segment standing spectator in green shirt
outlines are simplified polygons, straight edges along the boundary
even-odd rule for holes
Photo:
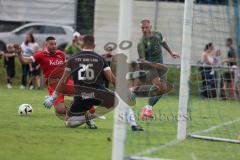
[[[178,53],[173,52],[169,47],[165,41],[161,33],[161,32],[156,31],[152,31],[152,26],[150,20],[141,20],[141,28],[143,35],[139,42],[137,47],[140,61],[148,61],[154,63],[158,63],[163,64],[162,47],[166,49],[169,54],[175,59],[180,57]],[[141,119],[152,118],[153,118],[153,113],[152,108],[158,101],[161,97],[162,96],[156,96],[158,97],[153,97],[149,98],[149,101],[147,105],[142,109],[141,114]],[[159,75],[159,77],[157,77],[152,80],[152,84],[158,86],[157,84],[161,84],[160,79],[164,79],[163,75]]]
[[[67,45],[65,49],[65,52],[67,55],[68,58],[69,56],[79,52],[81,51],[81,46],[80,48],[81,42],[80,36],[81,38],[81,36],[79,32],[74,32],[73,37],[73,38],[72,42]]]

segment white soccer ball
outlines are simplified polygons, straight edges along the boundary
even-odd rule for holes
[[[19,107],[18,114],[21,115],[31,115],[33,111],[32,107],[30,106],[32,105],[26,104],[21,104]]]

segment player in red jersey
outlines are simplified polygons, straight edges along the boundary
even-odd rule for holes
[[[46,81],[45,82],[47,86],[48,84],[48,79],[53,70],[60,65],[64,64],[65,60],[65,55],[63,51],[57,50],[55,38],[50,36],[46,38],[46,48],[44,51],[38,52],[34,54],[30,57],[25,57],[20,53],[22,53],[21,48],[17,45],[15,45],[15,48],[17,51],[20,62],[23,63],[27,64],[30,63],[35,62],[38,64],[40,64],[40,68],[42,69],[44,77],[45,77]],[[59,95],[54,105],[56,113],[57,116],[61,116],[65,117],[66,111],[67,110],[65,105],[64,102],[64,97],[63,95]],[[48,86],[48,91],[49,95],[52,95],[55,89],[52,85]],[[68,82],[71,83],[71,81]]]

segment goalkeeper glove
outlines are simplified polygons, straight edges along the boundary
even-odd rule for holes
[[[55,92],[54,91],[53,95],[49,96],[46,97],[43,103],[44,107],[48,109],[52,108],[51,107],[54,103],[55,102],[57,97],[57,93]]]

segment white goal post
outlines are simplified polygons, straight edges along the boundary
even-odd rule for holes
[[[185,0],[184,12],[183,25],[183,37],[182,42],[181,63],[180,84],[179,103],[178,120],[177,139],[179,140],[183,140],[186,138],[187,132],[187,121],[188,119],[187,114],[187,110],[189,98],[189,84],[191,68],[191,58],[192,38],[193,17],[193,0]]]
[[[126,134],[126,119],[120,119],[119,115],[126,113],[129,106],[119,97],[119,103],[115,110],[114,114],[114,118],[113,139],[112,160],[122,160],[124,159],[124,155]],[[119,14],[118,35],[118,41],[119,43],[125,40],[130,41],[131,39],[131,33],[132,13],[132,0],[120,0]],[[116,87],[117,92],[124,92],[124,88],[127,87],[126,83],[122,82],[118,78],[121,73],[120,69],[121,69],[127,66],[125,66],[120,63],[123,63],[118,61],[117,64],[118,68],[117,69],[116,76],[117,80]],[[129,53],[129,50],[124,50],[124,53],[127,57]],[[119,48],[118,53],[122,53],[120,49]]]

